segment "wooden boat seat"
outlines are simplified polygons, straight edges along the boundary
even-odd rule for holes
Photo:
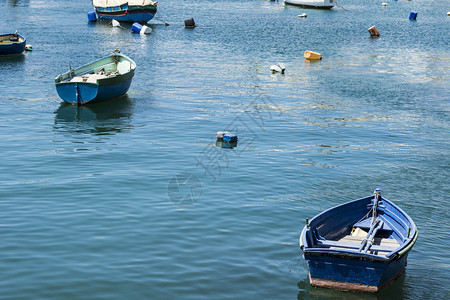
[[[354,228],[361,228],[361,229],[369,231],[372,225],[372,217],[365,219],[353,225]],[[389,232],[393,232],[393,230],[385,223],[387,222],[383,222],[382,227],[378,230],[380,231]]]
[[[84,82],[93,83],[97,83],[97,80],[100,79],[106,78],[109,76],[98,74],[85,74],[87,75],[78,76],[71,79],[70,82]]]
[[[356,242],[325,240],[320,240],[317,242],[317,246],[321,247],[338,248],[343,248],[353,250],[353,249],[358,250],[361,244],[360,242]],[[397,249],[398,248],[398,244],[397,242],[397,246],[392,245],[373,245],[370,247],[370,251],[377,252],[389,253]]]
[[[117,64],[117,71],[121,74],[122,74],[126,73],[130,71],[132,66],[130,62],[128,61],[122,61]]]

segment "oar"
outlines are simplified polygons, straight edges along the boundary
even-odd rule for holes
[[[157,20],[165,24],[165,26],[169,26],[170,24],[158,18],[154,18]]]

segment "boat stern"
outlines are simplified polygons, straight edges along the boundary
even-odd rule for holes
[[[96,84],[83,83],[73,82],[62,82],[55,84],[57,92],[60,98],[69,103],[76,105],[82,105],[91,101],[97,97],[98,89],[98,85]]]

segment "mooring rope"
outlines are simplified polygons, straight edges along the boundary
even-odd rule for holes
[[[345,11],[349,11],[341,5],[336,1],[334,2],[338,5],[337,6],[345,10]]]

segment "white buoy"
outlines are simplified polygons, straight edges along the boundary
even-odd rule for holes
[[[297,16],[300,18],[304,18],[308,16],[306,15],[308,14],[304,13]]]
[[[31,44],[27,44],[25,47],[25,50],[28,51],[32,51],[33,49],[32,45]]]
[[[140,31],[140,34],[150,34],[152,31],[152,29],[144,25]]]
[[[447,11],[447,16],[450,16],[450,10],[448,13]]]
[[[380,4],[383,6],[389,6],[387,5],[389,4],[385,3]]]
[[[271,66],[270,69],[272,72],[273,73],[280,72],[278,73],[284,74],[286,68],[285,68],[284,64],[280,63],[277,63],[279,64],[273,65]]]
[[[113,19],[112,22],[112,26],[115,27],[121,27],[119,22],[118,21]]]
[[[223,139],[223,136],[226,135],[231,135],[231,133],[227,131],[218,131],[216,134],[216,138],[219,139]]]

